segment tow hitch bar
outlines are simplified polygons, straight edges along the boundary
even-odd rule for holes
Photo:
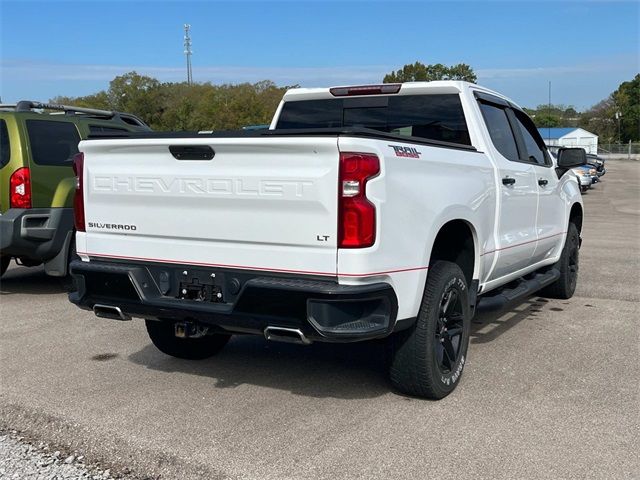
[[[208,327],[204,327],[194,322],[187,321],[185,322],[179,322],[175,323],[174,328],[175,328],[174,332],[176,337],[181,338],[200,338],[205,336],[208,331]]]

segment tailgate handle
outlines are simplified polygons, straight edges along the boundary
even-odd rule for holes
[[[175,159],[180,160],[210,160],[214,158],[215,154],[214,150],[209,145],[170,145],[169,150]]]

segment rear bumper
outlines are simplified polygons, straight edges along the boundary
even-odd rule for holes
[[[33,208],[31,209],[10,209],[0,216],[0,251],[3,255],[26,258],[38,261],[46,261],[55,257],[65,246],[69,232],[73,230],[74,225],[73,208]]]
[[[396,328],[397,300],[393,287],[386,283],[353,286],[337,284],[337,280],[317,279],[304,276],[282,275],[226,269],[213,269],[163,264],[100,262],[93,260],[89,262],[73,261],[70,268],[78,289],[69,296],[71,302],[85,309],[92,309],[97,305],[118,307],[125,317],[138,317],[163,321],[190,321],[200,323],[221,332],[263,334],[266,327],[276,327],[298,329],[311,341],[337,342],[351,342],[387,336]],[[197,300],[182,297],[195,289],[206,298]],[[398,322],[403,328],[412,322]]]

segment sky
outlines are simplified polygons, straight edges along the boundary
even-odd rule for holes
[[[191,24],[194,81],[218,84],[272,80],[277,84],[310,87],[381,82],[385,74],[412,62],[453,64],[467,63],[475,70],[480,84],[501,92],[522,106],[531,107],[547,103],[550,83],[552,104],[572,105],[582,111],[604,99],[624,81],[632,79],[640,70],[640,1],[617,2],[567,1],[450,1],[446,2],[356,1],[223,1],[101,0],[67,1],[0,0],[0,96],[4,104],[22,99],[47,100],[58,95],[81,96],[103,90],[114,77],[133,70],[166,81],[186,80],[183,40],[183,23]]]

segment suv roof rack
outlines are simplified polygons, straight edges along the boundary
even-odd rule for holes
[[[139,118],[132,114],[122,112],[89,108],[32,101],[27,100],[23,100],[13,104],[0,104],[0,108],[5,109],[13,109],[17,112],[24,112],[36,109],[42,109],[58,111],[70,115],[78,114],[98,118],[112,119],[117,118],[128,124],[149,129],[148,125]]]

